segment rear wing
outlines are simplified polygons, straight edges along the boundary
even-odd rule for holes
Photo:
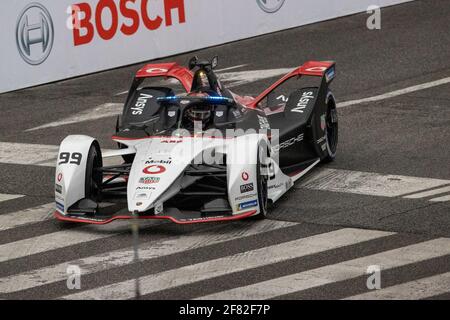
[[[335,69],[336,63],[333,61],[308,61],[303,65],[295,69],[286,75],[271,86],[258,96],[248,107],[254,108],[270,93],[279,86],[288,80],[293,77],[306,76],[322,77],[322,83],[321,87],[326,87],[332,82],[336,75],[336,71]]]

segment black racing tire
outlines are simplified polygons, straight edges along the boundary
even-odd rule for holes
[[[268,201],[268,169],[266,166],[266,156],[264,154],[265,147],[260,146],[258,152],[257,162],[256,166],[257,170],[257,185],[258,203],[260,211],[256,218],[261,219],[265,219],[267,216],[269,199]]]
[[[87,159],[86,165],[85,188],[85,198],[90,199],[96,202],[99,202],[101,195],[101,187],[103,179],[103,174],[95,169],[99,168],[103,166],[102,160],[102,156],[101,152],[100,147],[97,141],[94,141],[90,147]]]
[[[327,102],[326,125],[326,139],[327,143],[326,148],[326,154],[322,161],[324,163],[328,163],[334,161],[336,157],[338,142],[338,118],[336,104],[333,94],[330,91],[327,96]]]

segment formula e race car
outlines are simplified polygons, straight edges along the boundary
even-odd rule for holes
[[[189,61],[189,69],[174,63],[148,64],[137,72],[124,106],[123,114],[117,118],[116,133],[112,138],[119,147],[115,150],[101,150],[98,141],[91,137],[79,135],[67,136],[60,145],[55,176],[56,219],[65,221],[104,224],[117,219],[167,219],[180,224],[241,219],[252,216],[265,217],[270,204],[276,201],[293,186],[295,182],[320,162],[329,162],[335,158],[338,140],[338,121],[335,98],[328,87],[335,76],[335,63],[310,61],[287,74],[257,97],[239,96],[224,87],[214,71],[218,63],[217,56],[210,61],[202,61],[195,57]]]

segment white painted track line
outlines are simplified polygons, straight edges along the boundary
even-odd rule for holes
[[[393,233],[377,231],[353,229],[343,229],[330,232],[258,249],[222,258],[217,259],[147,276],[140,278],[141,288],[143,295],[158,291],[175,287],[232,273],[263,266],[300,257],[332,249],[350,245],[390,235]],[[134,280],[129,280],[63,297],[67,299],[131,299],[134,295]]]
[[[10,229],[25,225],[27,224],[40,222],[51,218],[53,213],[55,209],[55,204],[53,203],[43,205],[15,212],[0,215],[0,231],[4,231]]]
[[[450,186],[448,186],[446,187],[440,188],[413,194],[411,195],[405,196],[404,198],[412,199],[416,199],[429,197],[437,195],[448,192],[450,192]]]
[[[442,79],[405,88],[379,95],[362,99],[353,100],[339,103],[337,105],[338,108],[342,108],[365,103],[371,102],[375,102],[384,100],[415,92],[423,90],[450,83],[450,77]]]
[[[0,163],[9,164],[28,165],[32,165],[48,167],[56,167],[56,158],[59,150],[59,146],[52,145],[30,144],[22,143],[0,142]],[[113,159],[106,159],[106,165],[115,160]],[[101,150],[106,153],[113,150],[106,149]]]
[[[442,274],[434,276],[420,279],[397,285],[372,291],[358,295],[352,296],[345,299],[346,300],[418,300],[427,298],[450,292],[450,272]]]
[[[94,109],[89,109],[69,117],[53,122],[26,130],[26,132],[38,130],[40,129],[56,127],[66,125],[83,122],[98,119],[104,118],[121,114],[123,110],[123,104],[119,103],[106,103],[93,108]]]
[[[245,225],[239,228],[235,225],[220,225],[212,227],[208,232],[201,231],[190,234],[155,242],[143,243],[139,244],[139,257],[141,261],[157,258],[193,249],[237,239],[241,239],[250,236],[284,228],[295,225],[296,223],[265,220],[249,225]],[[66,272],[68,265],[76,265],[80,267],[83,275],[98,272],[117,267],[128,265],[133,261],[133,256],[134,252],[131,248],[127,248],[93,256],[78,260],[64,263],[26,272],[21,274],[14,275],[0,279],[0,293],[14,292],[42,285],[67,279],[67,274]]]
[[[303,187],[308,189],[360,194],[372,196],[395,197],[401,196],[407,194],[445,185],[450,184],[450,180],[414,177],[395,175],[389,175],[374,173],[355,171],[336,169],[324,169],[311,174],[313,175],[295,187]]]
[[[23,195],[7,194],[1,194],[0,192],[0,203],[6,201],[16,199],[22,197],[23,197]]]
[[[450,239],[446,238],[441,238],[392,250],[339,263],[278,278],[213,294],[202,297],[200,299],[209,299],[213,300],[220,299],[228,300],[259,299],[269,299],[288,294],[324,285],[354,278],[365,275],[368,266],[375,265],[379,266],[384,270],[407,265],[441,256],[450,254]]]
[[[107,238],[125,232],[129,232],[129,221],[117,221],[116,223],[104,226],[97,226],[89,225],[70,230],[71,231],[65,230],[25,239],[0,245],[0,262],[6,261],[52,250],[64,248],[73,245],[81,244],[85,242]],[[166,222],[156,221],[146,221],[145,223],[149,225],[158,225]]]
[[[450,195],[445,195],[447,196],[444,196],[436,198],[429,200],[432,202],[445,202],[450,201]]]
[[[0,142],[0,163],[13,164],[27,165],[48,166],[55,166],[56,159],[59,148],[58,146],[50,145],[32,144],[18,143],[4,142]]]

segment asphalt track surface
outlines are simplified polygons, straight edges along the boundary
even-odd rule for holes
[[[331,164],[320,167],[288,193],[271,209],[267,220],[184,226],[168,223],[142,222],[140,236],[142,261],[137,265],[130,265],[131,236],[127,222],[119,222],[104,226],[83,226],[62,224],[49,217],[52,205],[39,207],[53,202],[54,167],[22,163],[33,149],[14,149],[5,162],[6,149],[0,153],[0,299],[103,298],[133,298],[132,280],[135,275],[141,276],[144,298],[153,299],[234,298],[296,299],[388,298],[450,299],[450,83],[374,102],[360,103],[339,109],[340,142],[337,160]],[[371,31],[366,28],[367,14],[360,14],[198,51],[197,55],[204,57],[220,56],[220,68],[246,65],[233,71],[263,70],[294,67],[308,60],[337,60],[337,76],[332,88],[339,102],[362,99],[450,77],[449,3],[445,0],[431,0],[414,2],[382,9],[382,30]],[[88,110],[105,103],[123,103],[126,96],[116,94],[127,90],[134,73],[144,63],[52,84],[0,95],[0,129],[2,148],[8,143],[15,145],[58,145],[68,134],[86,134],[98,138],[103,148],[115,147],[110,138],[114,132],[115,116],[31,131],[25,131]],[[81,290],[69,290],[66,285],[67,265],[78,265],[82,268]],[[273,77],[232,88],[238,93],[256,95],[277,78]],[[382,290],[368,291],[366,270],[371,265],[381,266]],[[186,64],[193,52],[162,60]],[[23,195],[11,199],[6,195]]]

